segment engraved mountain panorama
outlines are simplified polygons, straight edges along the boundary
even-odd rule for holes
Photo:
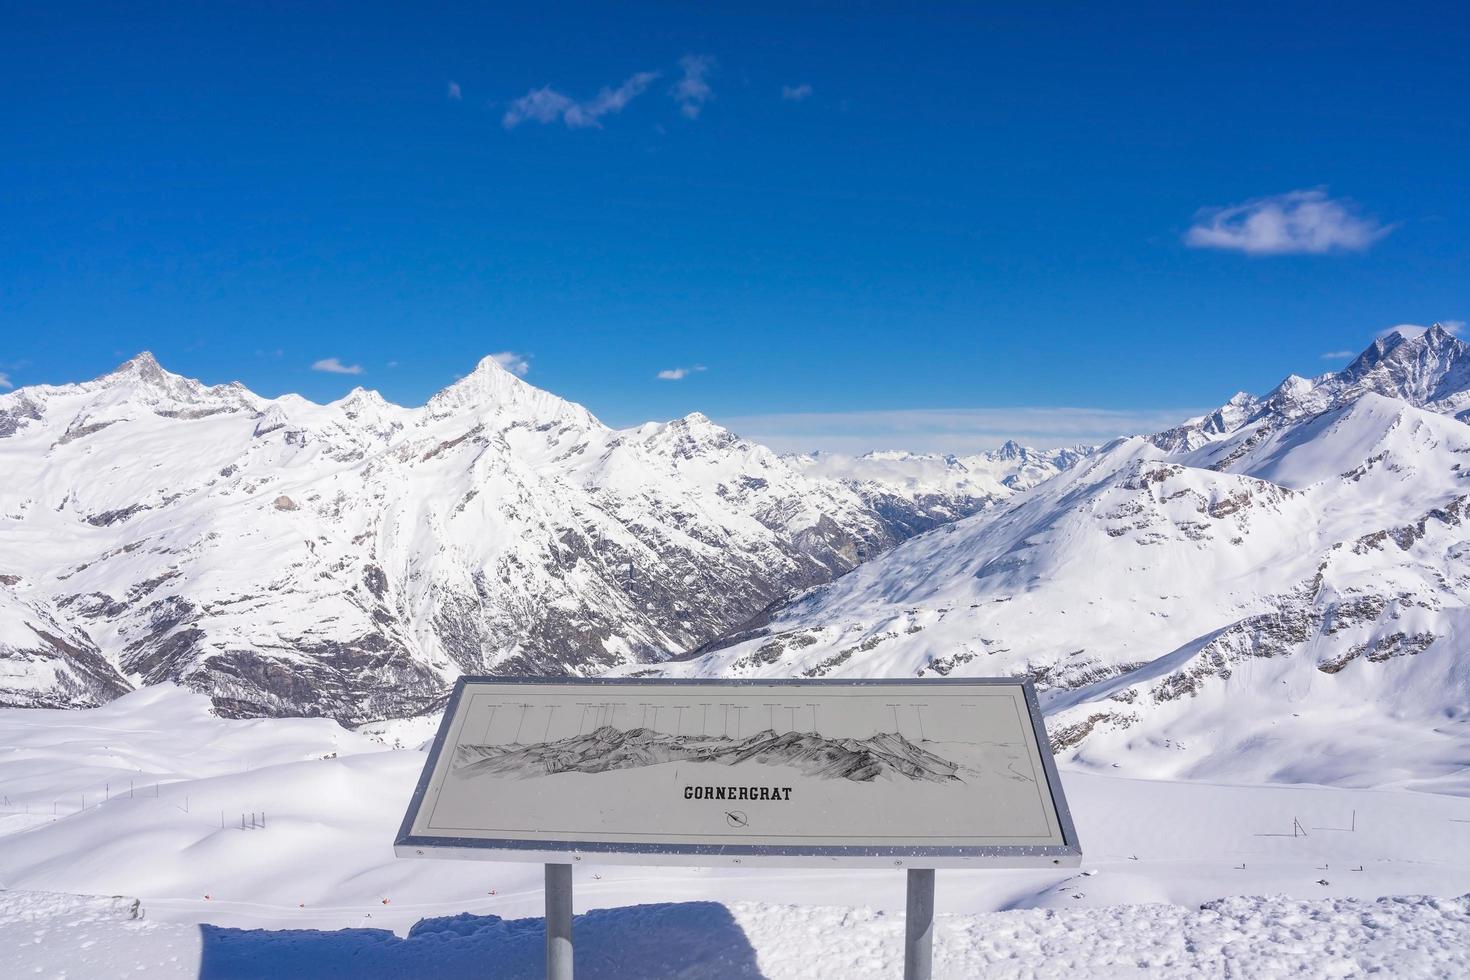
[[[878,733],[865,739],[827,738],[814,733],[762,731],[742,738],[720,735],[677,735],[640,728],[624,731],[605,725],[589,733],[548,742],[499,745],[458,745],[452,767],[456,777],[491,775],[527,778],[568,772],[599,773],[681,762],[732,766],[747,762],[792,768],[809,777],[867,782],[884,777],[936,782],[962,781],[966,770],[896,733]]]

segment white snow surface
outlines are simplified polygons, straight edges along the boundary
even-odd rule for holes
[[[463,976],[535,977],[541,968],[541,866],[395,858],[390,847],[426,754],[388,746],[320,719],[218,719],[204,696],[161,684],[89,710],[0,709],[0,947],[11,952],[9,976]],[[1136,780],[1069,769],[1062,774],[1086,857],[1082,869],[941,872],[935,959],[939,976],[1363,976],[1453,976],[1468,968],[1470,871],[1470,799],[1414,792]],[[621,977],[888,977],[901,967],[904,877],[897,871],[801,871],[577,866],[575,884],[579,975]]]

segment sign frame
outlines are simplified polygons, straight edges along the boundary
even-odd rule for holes
[[[486,860],[551,864],[595,863],[699,867],[733,866],[786,867],[1014,868],[1076,866],[1081,862],[1081,849],[1044,726],[1035,689],[1030,679],[1005,677],[908,679],[693,678],[510,676],[461,676],[456,682],[393,846],[397,857]],[[413,823],[428,792],[463,696],[470,684],[529,684],[589,688],[625,686],[783,687],[802,688],[989,686],[1020,687],[1063,844],[1027,845],[823,845],[612,842],[591,840],[558,841],[414,835]]]

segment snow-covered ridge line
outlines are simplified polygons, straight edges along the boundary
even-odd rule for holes
[[[810,473],[699,415],[622,430],[608,428],[583,407],[536,388],[489,358],[419,408],[403,408],[361,388],[325,405],[292,394],[266,399],[235,383],[211,386],[167,372],[146,352],[92,382],[20,388],[0,399],[0,705],[95,705],[137,686],[173,679],[213,696],[219,709],[232,715],[321,714],[356,724],[432,711],[459,673],[594,673],[617,665],[656,662],[720,636],[793,591],[831,580],[915,532],[991,504],[999,497],[942,489],[919,498]],[[1033,460],[1018,457],[1012,469],[997,461],[993,476],[1040,477]]]
[[[811,677],[1029,675],[1041,690],[1054,747],[1077,763],[1151,777],[1305,781],[1356,786],[1398,785],[1470,794],[1464,759],[1470,747],[1470,662],[1462,651],[1470,622],[1470,347],[1437,326],[1416,335],[1393,333],[1376,341],[1345,369],[1310,380],[1290,377],[1265,396],[1237,395],[1215,412],[1146,438],[1119,439],[1031,490],[969,519],[912,539],[838,580],[797,597],[750,634],[660,670],[677,675]]]

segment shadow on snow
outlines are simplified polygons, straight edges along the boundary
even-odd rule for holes
[[[505,920],[499,916],[462,915],[419,920],[404,939],[385,929],[357,928],[338,930],[246,930],[202,924],[201,980],[232,978],[402,978],[432,976],[436,980],[465,977],[492,979],[544,977],[544,927],[542,919]],[[578,979],[651,980],[655,978],[761,978],[755,951],[724,905],[712,902],[652,904],[590,911],[574,918],[575,969]]]

